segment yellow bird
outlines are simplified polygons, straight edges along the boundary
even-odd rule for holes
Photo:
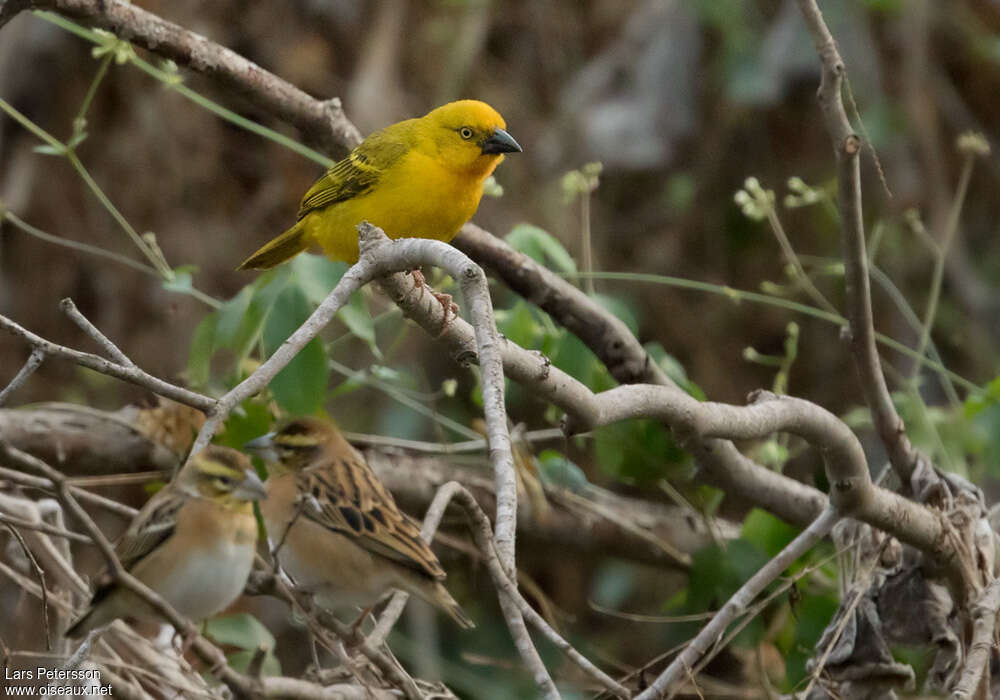
[[[419,526],[402,511],[363,458],[330,423],[308,418],[295,420],[277,431],[248,442],[243,449],[258,453],[269,463],[270,473],[266,485],[268,496],[260,505],[271,545],[282,568],[302,590],[316,594],[319,605],[334,610],[353,605],[368,610],[393,588],[413,593],[447,613],[464,629],[475,626],[441,583],[447,577],[432,549],[421,539]]]
[[[464,100],[446,104],[419,118],[402,121],[371,134],[345,158],[331,167],[306,193],[300,205],[296,224],[246,259],[238,269],[269,269],[318,244],[328,258],[353,263],[359,259],[357,224],[365,220],[383,229],[390,238],[416,237],[450,241],[476,212],[482,195],[483,184],[508,153],[523,150],[506,130],[505,120],[491,107],[482,101]]]
[[[175,479],[150,499],[137,515],[116,546],[116,553],[125,569],[161,596],[183,615],[198,620],[212,616],[228,607],[242,592],[255,556],[258,529],[251,502],[265,496],[264,486],[245,455],[226,447],[210,446],[191,458]],[[65,632],[68,637],[80,637],[121,617],[157,621],[158,615],[128,589],[109,581],[97,587],[87,612]]]

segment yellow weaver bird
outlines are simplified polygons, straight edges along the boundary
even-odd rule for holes
[[[475,626],[441,583],[447,577],[431,548],[421,539],[418,524],[398,509],[395,501],[362,457],[330,423],[314,419],[297,419],[280,430],[247,443],[243,448],[260,454],[269,464],[270,472],[266,485],[268,498],[260,504],[271,544],[280,565],[300,589],[316,594],[319,605],[333,610],[352,605],[368,610],[393,588],[410,592],[441,609],[465,629]]]
[[[329,258],[354,264],[359,256],[357,224],[365,220],[383,229],[390,238],[419,237],[450,242],[478,208],[484,183],[508,153],[523,150],[506,130],[503,118],[491,106],[476,100],[462,100],[444,105],[419,118],[402,121],[371,134],[345,158],[331,167],[306,193],[301,202],[296,224],[246,259],[238,269],[268,269],[317,244]]]
[[[174,480],[151,498],[136,516],[116,546],[116,553],[125,569],[161,596],[180,613],[196,620],[207,618],[227,608],[242,592],[255,556],[258,529],[251,502],[265,495],[264,487],[245,455],[226,447],[210,446],[191,458]],[[158,615],[128,589],[110,581],[98,586],[86,613],[66,631],[68,637],[79,637],[122,616],[157,621]]]

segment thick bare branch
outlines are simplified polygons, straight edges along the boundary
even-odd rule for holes
[[[567,419],[567,430],[590,428],[633,417],[654,417],[670,424],[683,442],[698,441],[708,437],[727,439],[757,439],[778,432],[797,434],[816,446],[823,456],[832,491],[830,501],[841,515],[854,517],[882,530],[930,555],[949,570],[957,581],[977,587],[949,540],[950,527],[942,514],[875,485],[869,475],[863,449],[851,430],[835,416],[821,407],[804,400],[761,392],[755,393],[756,402],[744,407],[698,401],[682,391],[661,386],[630,385],[597,394],[597,410],[583,426]]]

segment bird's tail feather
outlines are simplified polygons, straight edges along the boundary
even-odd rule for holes
[[[84,636],[106,623],[103,615],[94,615],[101,609],[98,607],[92,607],[66,630],[65,635],[67,638],[76,639]]]
[[[245,260],[237,269],[242,270],[253,269],[262,270],[269,269],[291,258],[307,249],[311,243],[306,233],[305,218],[287,230],[267,243]]]

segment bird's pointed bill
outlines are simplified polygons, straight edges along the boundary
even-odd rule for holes
[[[244,481],[233,491],[233,495],[238,499],[246,501],[258,500],[267,496],[267,491],[263,483],[256,473],[251,470],[245,470]]]
[[[496,128],[492,134],[480,143],[483,154],[500,154],[512,152],[522,152],[522,149],[515,139],[504,129]]]
[[[243,450],[261,458],[268,462],[273,462],[278,461],[279,457],[273,443],[273,439],[277,433],[270,432],[245,443],[242,448]]]

